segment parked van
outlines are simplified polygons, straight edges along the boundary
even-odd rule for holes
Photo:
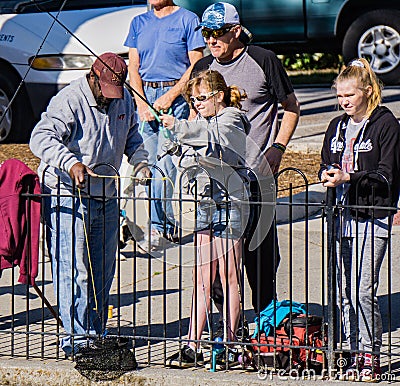
[[[234,5],[239,12],[242,24],[253,34],[253,43],[271,48],[277,53],[312,53],[317,52],[342,54],[346,63],[357,57],[364,57],[370,61],[372,68],[385,84],[400,84],[400,1],[390,0],[274,0],[223,0]],[[176,4],[187,8],[201,16],[206,7],[219,0],[175,0]]]
[[[133,17],[147,10],[147,0],[42,0],[28,1],[8,0],[0,2],[0,120],[0,142],[27,141],[35,121],[39,119],[41,113],[45,110],[50,99],[60,89],[88,71],[97,55],[110,50],[128,59],[128,49],[123,45]]]

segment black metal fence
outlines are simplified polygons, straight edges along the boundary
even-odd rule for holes
[[[118,195],[104,199],[99,202],[116,201],[120,217],[104,221],[118,222],[119,240],[116,251],[115,270],[108,300],[102,292],[103,287],[94,290],[95,296],[103,296],[103,308],[99,314],[100,323],[106,323],[105,338],[128,338],[140,366],[169,365],[169,357],[188,343],[189,318],[193,317],[192,330],[198,330],[197,312],[207,309],[202,336],[196,331],[189,340],[202,348],[204,360],[214,371],[213,353],[219,355],[225,368],[262,372],[281,371],[315,374],[328,378],[335,378],[348,367],[352,354],[374,353],[380,356],[383,380],[395,381],[399,362],[398,333],[400,283],[397,279],[399,242],[396,227],[390,226],[394,208],[345,204],[335,199],[333,190],[327,195],[319,184],[309,185],[304,173],[289,167],[279,173],[276,180],[278,199],[269,201],[248,200],[246,205],[252,210],[263,205],[275,208],[270,227],[276,228],[278,243],[271,247],[271,254],[276,254],[279,243],[280,262],[271,284],[260,279],[258,286],[259,292],[272,285],[275,294],[272,303],[272,319],[263,319],[254,309],[243,260],[239,259],[234,272],[228,272],[232,267],[226,258],[219,260],[218,274],[233,275],[231,283],[238,283],[234,291],[229,289],[229,280],[222,280],[225,297],[221,314],[205,294],[215,298],[212,267],[206,280],[198,280],[207,272],[199,268],[200,237],[206,237],[194,229],[202,200],[196,195],[187,195],[182,183],[173,197],[163,197],[163,210],[170,201],[179,226],[175,241],[161,236],[155,248],[151,227],[151,187],[132,184],[127,187],[117,185]],[[64,352],[59,346],[66,333],[60,318],[60,307],[65,300],[58,290],[54,291],[51,263],[46,241],[49,232],[42,213],[38,274],[33,285],[17,283],[21,268],[15,263],[12,268],[2,270],[0,285],[0,332],[1,356],[31,359],[64,359]],[[353,249],[353,295],[342,279],[349,268],[343,260],[343,246],[350,239],[343,231],[349,209],[356,229],[351,240]],[[360,270],[368,256],[364,253],[366,240],[368,244],[368,255],[372,256],[387,245],[383,260],[369,259],[370,285],[362,290],[364,298],[360,300]],[[236,247],[221,235],[223,251],[217,251],[218,257],[227,256],[227,249],[243,248],[244,237],[253,237],[243,230],[243,237],[238,237]],[[374,214],[379,209],[387,210],[389,222],[371,228],[367,240],[360,231],[380,221]],[[234,296],[239,296],[239,320],[234,332],[228,304],[232,305]],[[294,322],[302,313],[309,315],[302,331],[305,339],[299,339],[297,326]],[[382,321],[377,313],[367,311],[372,320],[366,320],[366,310],[360,304],[379,304]],[[341,321],[351,305],[351,337]],[[38,199],[37,195],[26,193],[21,197],[28,212],[32,201]],[[72,337],[72,342],[79,338],[100,338],[89,329],[91,321],[87,321],[87,334]],[[280,181],[286,174],[297,175],[294,183],[283,186]],[[77,190],[73,201],[77,206],[88,195]],[[71,240],[57,240],[58,246],[69,242],[74,245],[75,230],[71,227]],[[94,268],[89,261],[87,268],[89,272],[86,285],[90,287]],[[54,210],[59,212],[64,194],[60,192]],[[71,279],[71,296],[76,304],[78,295]],[[236,348],[235,363],[229,363],[230,348]],[[111,237],[104,228],[100,234],[106,244]],[[214,339],[219,327],[223,330],[222,341]],[[231,207],[234,203],[226,200],[217,206]],[[213,235],[208,246],[213,261]],[[39,198],[43,201],[54,193],[43,193]],[[367,209],[373,214],[367,218],[360,216]],[[28,220],[26,242],[31,243]],[[281,317],[285,305],[288,311],[280,324]],[[258,263],[268,257],[258,253]],[[384,244],[375,245],[377,239],[384,239]],[[164,191],[169,180],[163,177]],[[69,275],[76,278],[73,268]],[[367,341],[366,336],[371,338],[371,347]],[[83,234],[88,238],[90,228]],[[299,311],[296,306],[302,306],[304,311]],[[269,334],[263,334],[267,325]],[[58,227],[67,226],[62,221]],[[92,215],[90,211],[81,217]],[[30,273],[32,267],[25,267]]]

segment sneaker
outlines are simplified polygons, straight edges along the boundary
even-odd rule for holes
[[[364,356],[364,364],[362,369],[360,373],[360,381],[363,382],[379,382],[381,378],[382,372],[380,365],[380,360],[378,356],[366,353]]]
[[[352,355],[351,360],[351,364],[347,367],[345,371],[338,374],[338,380],[347,381],[358,381],[359,377],[360,377],[360,373],[363,367],[364,362],[364,358],[363,353],[361,353],[357,355]]]
[[[172,245],[169,243],[179,243],[179,237],[177,234],[167,233],[164,235],[162,232],[152,228],[150,235],[145,235],[141,244],[141,248],[147,250],[149,243],[149,237],[150,241],[151,251],[155,251],[162,250]]]
[[[204,362],[203,352],[198,353],[189,346],[185,345],[182,349],[168,358],[167,359],[167,366],[183,368],[196,366],[203,366]]]
[[[175,233],[166,233],[165,238],[169,241],[173,243],[179,243],[180,239],[179,238],[179,234]]]

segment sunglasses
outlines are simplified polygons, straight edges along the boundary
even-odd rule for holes
[[[232,29],[234,27],[231,25],[218,29],[213,29],[215,30],[209,29],[207,29],[203,28],[201,32],[203,37],[206,39],[208,39],[212,36],[214,38],[218,38],[224,35]]]
[[[192,103],[198,102],[202,102],[206,101],[210,98],[218,93],[220,91],[212,91],[206,94],[201,94],[197,96],[190,96],[190,99]]]

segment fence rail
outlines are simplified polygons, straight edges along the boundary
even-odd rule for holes
[[[343,224],[347,210],[354,210],[357,230],[353,240],[356,256],[367,259],[359,250],[363,237],[358,231],[359,225],[364,230],[377,219],[373,217],[366,221],[357,215],[360,210],[387,210],[391,217],[396,208],[355,205],[346,205],[336,201],[334,196],[309,186],[304,173],[294,168],[287,168],[278,175],[275,183],[279,192],[279,178],[284,173],[298,173],[302,182],[287,189],[288,195],[276,201],[254,200],[247,203],[250,208],[265,206],[275,209],[271,224],[277,231],[280,262],[273,280],[275,313],[273,318],[278,318],[278,301],[287,300],[291,311],[300,302],[306,314],[322,317],[319,347],[310,341],[299,343],[293,330],[288,332],[289,341],[282,339],[279,327],[270,329],[270,338],[264,340],[261,333],[256,334],[253,341],[237,339],[223,341],[227,356],[229,346],[235,344],[242,359],[237,367],[242,369],[249,364],[249,356],[253,358],[253,371],[278,369],[283,366],[289,367],[289,371],[314,371],[332,378],[347,366],[351,353],[380,353],[381,366],[388,381],[395,379],[400,361],[398,322],[400,284],[398,280],[398,230],[389,223],[379,228],[379,237],[387,240],[387,250],[382,261],[371,264],[383,264],[378,275],[380,285],[375,295],[373,279],[369,294],[370,303],[378,302],[382,319],[381,326],[376,314],[372,313],[372,331],[366,332],[375,336],[378,328],[382,335],[381,347],[349,346],[341,323],[347,303],[339,300],[347,289],[343,281],[342,248],[347,239],[335,224]],[[149,188],[133,184],[127,189],[118,188],[119,194],[100,201],[99,216],[106,217],[105,202],[114,200],[121,216],[103,221],[118,223],[120,243],[117,247],[114,273],[109,298],[102,292],[103,287],[95,289],[98,300],[107,310],[99,316],[101,323],[106,321],[107,337],[128,338],[132,343],[132,349],[140,366],[168,365],[168,357],[186,344],[191,311],[197,321],[196,313],[205,308],[200,302],[193,307],[192,294],[199,300],[204,287],[213,285],[212,272],[206,282],[198,282],[199,258],[201,233],[195,229],[201,198],[189,196],[181,188],[172,198],[162,197],[165,211],[167,202],[171,202],[179,228],[176,241],[164,240],[157,250],[152,250],[150,195]],[[33,285],[18,283],[21,267],[14,263],[12,269],[3,269],[0,284],[0,341],[2,357],[34,359],[64,359],[64,353],[59,346],[62,339],[68,336],[60,318],[60,307],[65,300],[54,287],[51,263],[46,243],[49,233],[44,213],[44,201],[49,194],[36,195],[28,193],[22,196],[28,209],[34,200],[42,200],[42,221],[39,248],[38,274]],[[239,329],[244,330],[248,327],[250,334],[263,328],[260,315],[255,313],[252,303],[252,294],[247,281],[243,259],[235,270],[240,313]],[[222,343],[213,340],[219,325],[219,313],[211,301],[211,310],[207,313],[206,328],[201,338],[197,334],[192,341],[201,345],[205,361],[212,360],[213,348]],[[360,327],[359,291],[354,300],[356,319],[356,342],[360,340]],[[75,226],[58,221],[59,228],[70,226],[71,240],[56,240],[59,249],[68,242],[74,245]],[[372,229],[373,237],[368,239],[368,254],[373,255],[379,247]],[[53,198],[59,203],[53,207],[57,216],[65,195],[61,192]],[[112,236],[104,224],[99,233],[106,244]],[[74,196],[73,205],[81,205],[88,196],[83,193]],[[226,237],[220,245],[227,249],[219,253],[226,256],[228,248],[233,248]],[[362,262],[358,257],[353,260],[357,279]],[[235,296],[225,280],[225,300]],[[282,364],[283,358],[276,353],[288,352],[289,366]],[[222,320],[230,320],[229,309],[224,307]],[[310,319],[305,325],[306,335],[314,328]],[[230,208],[236,203],[228,200],[219,204]],[[85,338],[97,338],[88,327]],[[292,194],[297,185],[302,185],[302,193]],[[226,338],[230,323],[222,323]],[[297,315],[289,313],[289,327]],[[309,359],[300,365],[298,358],[302,355]],[[219,272],[229,270],[226,258],[226,267],[218,266]],[[90,219],[95,216],[89,211],[82,214]],[[260,280],[259,292],[268,284]],[[243,247],[243,237],[238,237],[239,248]],[[28,220],[26,240],[30,243]],[[57,229],[52,234],[56,239],[59,234]],[[88,271],[98,268],[90,266],[89,260]],[[75,289],[71,281],[71,296]],[[87,286],[92,285],[89,274]],[[73,335],[72,341],[82,337]],[[30,273],[32,267],[24,267]]]

